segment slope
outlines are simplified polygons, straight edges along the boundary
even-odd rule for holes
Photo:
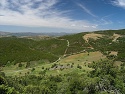
[[[15,64],[21,62],[28,61],[26,62],[31,61],[35,61],[45,59],[50,61],[51,62],[52,62],[58,59],[60,55],[62,55],[64,51],[66,48],[67,42],[65,41],[60,40],[56,39],[47,40],[37,41],[32,40],[28,39],[12,37],[6,37],[4,38],[0,38],[0,65],[6,64],[8,62],[13,62],[13,60]]]

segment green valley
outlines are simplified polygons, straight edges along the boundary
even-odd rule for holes
[[[1,37],[0,40],[0,94],[124,94],[125,90],[125,80],[124,82],[125,68],[125,30],[108,30],[102,31],[86,32],[69,35],[59,36],[61,37],[55,37],[44,39],[36,39],[38,40],[24,38],[14,37],[15,36],[9,37]]]

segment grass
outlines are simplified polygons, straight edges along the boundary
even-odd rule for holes
[[[75,63],[80,62],[78,63],[85,62],[91,62],[99,60],[102,58],[102,59],[106,57],[104,56],[99,52],[89,52],[91,53],[85,52],[87,53],[82,53],[69,56],[60,61],[60,63],[64,63],[63,62],[67,63],[72,62],[70,63]]]
[[[78,73],[85,73],[92,70],[92,69],[88,67],[88,64],[94,61],[100,61],[98,60],[103,59],[107,58],[104,56],[99,52],[90,52],[89,55],[86,51],[86,53],[82,53],[73,55],[63,58],[58,62],[56,63],[58,67],[56,68],[51,68],[51,66],[55,63],[40,63],[40,61],[32,61],[32,66],[28,68],[25,68],[26,64],[26,62],[22,62],[22,66],[23,65],[20,69],[18,66],[18,64],[14,65],[7,66],[3,68],[3,72],[7,75],[5,76],[23,76],[27,74],[34,75],[32,74],[37,75],[39,75],[40,72],[45,70],[46,68],[48,69],[49,67],[49,70],[46,70],[46,75],[56,75],[69,73],[74,71]],[[77,68],[78,64],[79,65],[83,68],[81,69]],[[32,71],[33,67],[36,70]],[[71,65],[73,65],[72,69],[71,66]],[[63,68],[60,67],[63,66]],[[44,68],[44,69],[41,68],[45,67]]]

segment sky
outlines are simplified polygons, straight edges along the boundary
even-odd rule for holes
[[[70,33],[83,32],[94,31],[99,30],[118,29],[124,29],[125,27],[125,0],[0,0],[0,31],[13,32],[39,32],[66,32]]]

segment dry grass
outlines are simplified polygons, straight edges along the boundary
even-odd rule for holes
[[[60,61],[60,63],[64,62],[62,63],[66,62],[64,63],[73,62],[79,62],[77,61],[82,62],[80,61],[84,62],[89,61],[87,62],[97,61],[101,59],[105,58],[107,57],[103,56],[103,54],[98,51],[96,52],[91,52],[89,53],[85,52],[87,53],[82,53],[69,56]]]
[[[89,33],[91,34],[87,34],[83,36],[83,38],[87,43],[90,38],[91,38],[95,40],[96,40],[103,37],[105,35],[93,33]]]
[[[111,52],[109,55],[113,55],[117,56],[118,52],[112,51]]]
[[[114,42],[120,37],[122,36],[118,34],[116,34],[114,32],[113,36],[113,40],[112,41]]]

